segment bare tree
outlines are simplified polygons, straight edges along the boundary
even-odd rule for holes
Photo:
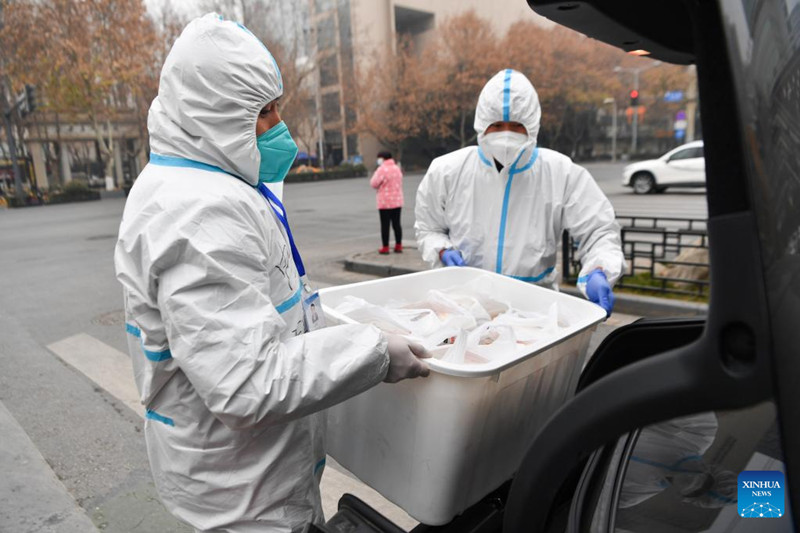
[[[371,134],[383,145],[391,148],[397,159],[401,160],[404,147],[408,139],[419,134],[425,129],[428,118],[426,109],[422,104],[425,94],[420,89],[424,76],[420,61],[408,39],[401,39],[397,46],[396,52],[387,51],[377,56],[372,61],[356,67],[351,86],[347,91],[350,97],[350,103],[357,111],[357,118],[353,128],[354,132]]]
[[[479,93],[485,83],[492,75],[505,66],[498,54],[498,39],[491,30],[491,25],[471,10],[463,14],[447,19],[437,30],[433,42],[423,51],[421,64],[425,66],[426,72],[422,81],[426,96],[421,100],[430,119],[425,126],[430,137],[455,140],[460,148],[474,141],[473,119]]]
[[[145,76],[145,67],[152,64],[152,51],[155,44],[155,33],[141,0],[18,0],[5,4],[6,25],[2,34],[3,44],[15,51],[9,64],[9,73],[16,84],[33,83],[46,95],[47,106],[54,111],[73,116],[84,114],[92,125],[107,177],[112,175],[115,151],[112,123],[123,114],[133,112],[135,98]]]
[[[306,2],[292,2],[269,0],[207,0],[203,6],[208,10],[217,12],[228,18],[240,22],[264,43],[278,64],[283,82],[283,94],[280,100],[280,111],[283,119],[308,151],[313,143],[309,138],[309,132],[315,137],[313,126],[317,110],[313,105],[311,81],[316,68],[316,60],[307,39],[309,34],[303,22],[307,14],[304,8]]]
[[[572,155],[576,155],[578,145],[586,139],[595,122],[595,109],[601,105],[605,97],[618,95],[621,89],[618,78],[613,74],[613,68],[626,58],[625,54],[609,46],[590,39],[573,31],[559,27],[545,28],[530,22],[520,22],[511,26],[501,44],[510,65],[526,74],[535,86],[541,102],[542,114],[540,135],[549,145],[560,149]]]
[[[140,141],[133,151],[126,151],[126,155],[134,157],[140,155],[141,151],[149,147],[149,133],[147,127],[147,119],[152,102],[158,92],[161,70],[165,60],[174,43],[188,22],[187,17],[176,11],[171,3],[167,2],[158,10],[149,14],[153,26],[154,36],[154,43],[150,50],[150,60],[143,65],[142,74],[139,81],[135,86],[131,87]]]

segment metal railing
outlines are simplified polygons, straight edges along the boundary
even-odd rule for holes
[[[621,242],[628,269],[617,283],[616,287],[688,296],[707,297],[709,292],[708,234],[705,219],[634,216],[617,216],[621,229]],[[576,283],[581,264],[577,257],[578,244],[565,230],[562,242],[562,282]]]

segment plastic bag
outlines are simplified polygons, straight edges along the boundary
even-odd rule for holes
[[[360,323],[374,325],[386,333],[390,333],[404,335],[408,335],[412,333],[409,325],[402,320],[397,314],[393,313],[386,308],[372,304],[363,299],[347,295],[343,300],[335,309],[339,312]]]
[[[559,317],[557,304],[553,303],[549,308],[547,313],[543,314],[534,312],[526,312],[514,309],[510,309],[506,312],[497,316],[491,323],[497,326],[506,326],[512,328],[515,334],[515,340],[520,343],[525,344],[531,344],[546,340],[558,334],[561,328],[558,318]]]
[[[419,308],[409,309],[402,309],[386,308],[387,313],[393,316],[407,327],[412,334],[419,336],[426,337],[433,334],[442,329],[445,323],[435,312],[430,309]]]
[[[388,333],[403,335],[410,340],[421,343],[426,349],[430,350],[455,337],[465,327],[474,326],[474,319],[462,309],[445,301],[437,301],[433,298],[429,303],[430,307],[424,308],[385,307],[372,304],[365,300],[351,296],[346,296],[341,304],[336,307],[337,311],[360,323],[371,324]],[[449,308],[441,304],[449,304]],[[438,309],[438,313],[431,307]]]
[[[437,315],[440,320],[448,322],[463,329],[470,329],[475,327],[478,323],[473,313],[469,310],[463,307],[447,295],[437,290],[432,290],[427,293],[426,298],[422,300],[398,305],[404,309],[427,309],[433,311]],[[388,307],[395,307],[391,302]]]
[[[465,364],[466,355],[467,335],[465,331],[460,330],[455,337],[455,341],[452,346],[443,350],[443,354],[439,359],[443,361],[458,364]]]
[[[484,363],[515,354],[519,348],[513,328],[506,326],[499,326],[491,323],[487,323],[469,332],[462,331],[457,335],[454,344],[439,358],[443,361],[459,364],[471,364]]]
[[[493,295],[496,292],[493,286],[492,280],[490,276],[483,275],[463,285],[447,288],[443,292],[463,307],[471,311],[480,324],[484,320],[491,320],[510,309],[510,305],[504,301],[496,299]]]
[[[490,361],[515,354],[518,349],[516,334],[513,328],[509,326],[487,323],[470,332],[467,337],[466,350],[485,359]]]
[[[403,335],[409,339],[418,342],[443,361],[459,364],[477,364],[518,355],[528,345],[545,342],[560,335],[562,328],[568,327],[574,319],[563,314],[556,303],[552,303],[544,313],[514,309],[506,302],[496,299],[491,276],[481,276],[464,285],[428,291],[420,301],[391,301],[383,306],[374,305],[362,299],[349,296],[335,309],[360,323],[373,324],[385,332]]]

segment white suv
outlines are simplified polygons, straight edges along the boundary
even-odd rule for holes
[[[685,144],[674,149],[657,159],[642,161],[624,167],[622,185],[632,187],[636,194],[645,194],[653,192],[662,192],[668,187],[705,187],[705,163],[703,151],[703,140]]]

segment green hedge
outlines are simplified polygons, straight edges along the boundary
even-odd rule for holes
[[[293,173],[288,175],[285,181],[288,183],[293,183],[318,181],[362,177],[367,176],[367,168],[363,165],[343,165],[329,170],[315,173],[313,172]]]
[[[34,206],[42,205],[44,203],[41,199],[34,195],[28,193],[23,199],[20,203],[14,195],[6,197],[7,202],[9,207],[14,208]]]
[[[78,181],[72,181],[65,185],[63,190],[52,192],[49,196],[46,203],[51,204],[55,204],[88,201],[98,200],[102,197],[99,192],[91,189],[85,183]]]

